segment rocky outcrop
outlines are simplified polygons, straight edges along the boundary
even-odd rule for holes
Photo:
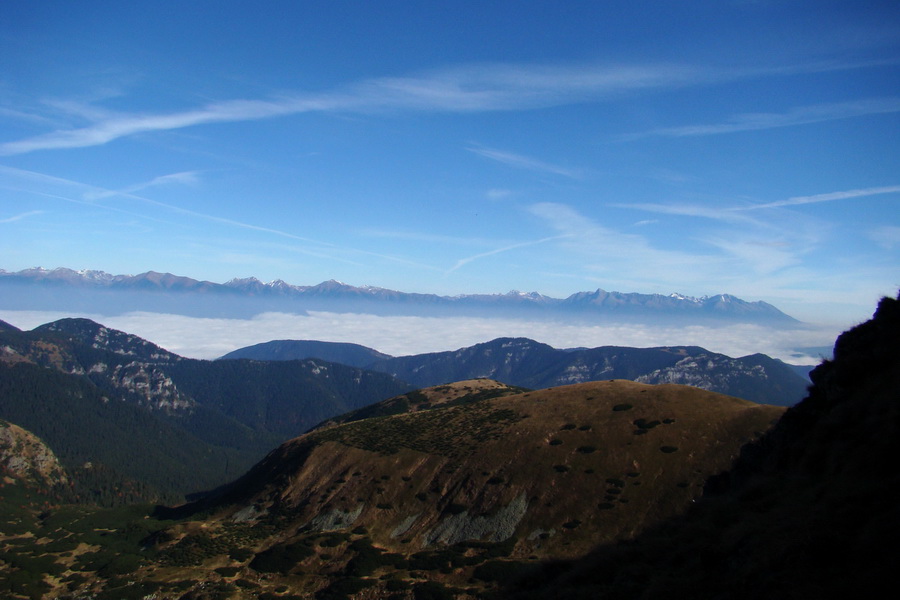
[[[0,468],[5,476],[32,485],[44,487],[50,487],[66,483],[68,479],[65,471],[50,448],[36,436],[16,425],[0,420]]]

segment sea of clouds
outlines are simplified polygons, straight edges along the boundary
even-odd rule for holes
[[[181,356],[203,359],[214,359],[238,348],[272,340],[294,339],[357,343],[394,356],[453,350],[502,337],[526,337],[560,348],[611,346],[645,347],[693,345],[734,357],[760,353],[794,364],[817,364],[833,345],[842,327],[804,325],[793,328],[776,328],[750,324],[666,327],[629,324],[587,325],[499,318],[387,316],[312,311],[307,314],[263,313],[249,319],[205,318],[145,312],[135,312],[114,316],[84,313],[0,310],[0,319],[25,330],[66,317],[86,317],[111,328],[139,336]]]

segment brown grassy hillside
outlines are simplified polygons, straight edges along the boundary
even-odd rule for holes
[[[60,554],[48,554],[29,538],[10,537],[4,544],[29,550],[1,555],[20,563],[9,576],[29,575],[29,590],[55,590],[45,597],[92,594],[100,599],[157,597],[190,600],[385,598],[484,598],[504,580],[546,560],[581,556],[600,542],[629,539],[669,517],[682,513],[698,497],[707,478],[728,468],[743,444],[762,435],[785,410],[683,386],[642,384],[622,380],[586,383],[524,393],[490,380],[474,380],[423,390],[380,403],[368,419],[338,419],[280,446],[243,477],[208,501],[143,517],[139,506],[126,513],[53,513],[38,524],[38,535],[58,542]]]
[[[574,385],[420,412],[370,419],[311,433],[282,447],[257,468],[273,476],[240,491],[242,496],[226,514],[256,506],[256,511],[290,512],[295,522],[315,528],[328,514],[358,514],[351,523],[366,526],[377,543],[395,549],[416,548],[474,538],[498,541],[519,535],[518,554],[569,555],[580,553],[586,544],[632,536],[648,524],[683,509],[699,493],[706,477],[728,467],[742,444],[766,430],[783,411],[681,386],[647,386],[623,380]],[[516,523],[475,523],[479,518],[506,510],[516,515]],[[448,525],[454,519],[465,523]]]
[[[873,318],[838,337],[833,358],[813,370],[809,397],[789,411],[759,442],[746,446],[733,471],[710,481],[707,492],[685,516],[657,524],[630,544],[600,546],[586,558],[569,565],[549,563],[516,586],[516,599],[640,598],[856,598],[880,596],[900,562],[897,539],[900,534],[900,400],[900,300],[884,298]]]
[[[264,571],[267,582],[309,591],[358,575],[357,563],[370,552],[380,558],[362,574],[394,576],[411,582],[436,581],[451,584],[495,579],[484,571],[499,558],[515,569],[523,561],[581,555],[598,542],[627,539],[667,517],[683,512],[699,494],[707,477],[728,468],[744,443],[763,434],[785,410],[678,385],[651,386],[627,381],[594,382],[461,403],[459,389],[498,388],[496,383],[481,381],[423,391],[436,407],[332,425],[285,443],[202,511],[207,517],[175,526],[159,539],[155,549],[172,564],[223,565],[256,582]],[[212,542],[219,541],[219,551],[190,554],[199,531]],[[214,556],[228,547],[246,560]]]

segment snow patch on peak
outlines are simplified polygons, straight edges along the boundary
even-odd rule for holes
[[[228,287],[238,287],[251,286],[266,285],[257,278],[250,276],[252,277],[240,278],[233,278],[225,283],[224,285]]]
[[[699,298],[697,297],[679,293],[678,292],[674,292],[670,294],[669,293],[668,298],[680,301],[698,304],[706,300],[707,297],[705,296]]]
[[[86,280],[98,282],[107,282],[113,280],[114,276],[104,271],[100,270],[83,269],[76,272],[79,276]]]

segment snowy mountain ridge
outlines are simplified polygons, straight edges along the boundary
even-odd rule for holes
[[[795,319],[764,301],[746,301],[726,293],[697,297],[674,293],[668,295],[614,292],[600,289],[575,293],[565,298],[555,298],[538,293],[513,290],[504,294],[464,294],[453,296],[398,291],[370,285],[356,286],[332,279],[313,285],[294,285],[278,279],[265,283],[255,277],[234,278],[223,284],[152,271],[135,275],[114,275],[98,270],[46,269],[38,267],[15,272],[0,270],[0,285],[4,286],[6,309],[36,309],[27,303],[35,300],[31,286],[66,287],[80,291],[83,300],[76,294],[68,294],[43,309],[73,309],[65,303],[113,302],[111,296],[101,297],[91,292],[131,292],[129,310],[203,313],[213,296],[223,301],[213,308],[220,314],[228,311],[253,314],[269,311],[299,312],[310,310],[390,315],[443,316],[482,316],[575,317],[593,321],[599,319],[634,321],[673,320],[772,323],[798,323]]]

